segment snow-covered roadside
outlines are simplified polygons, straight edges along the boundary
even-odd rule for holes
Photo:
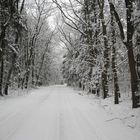
[[[108,110],[106,104],[102,104],[103,102],[92,95],[83,96],[79,95],[79,91],[73,89],[69,87],[64,86],[56,86],[44,87],[31,91],[31,93],[24,96],[19,96],[12,98],[7,98],[3,100],[0,100],[0,140],[139,140],[140,134],[138,130],[124,125],[120,119],[112,119],[112,117],[116,117],[114,113],[113,116]]]
[[[0,101],[4,99],[13,98],[20,96],[25,96],[31,92],[32,91],[34,90],[32,89],[11,89],[8,91],[8,95],[4,96],[0,96]]]
[[[105,99],[103,99],[100,97],[98,97],[90,93],[90,94],[82,91],[78,91],[78,94],[83,93],[80,95],[83,95],[94,103],[91,104],[95,105],[95,104],[101,108],[103,108],[107,113],[108,115],[109,113],[110,118],[107,120],[105,120],[109,122],[119,120],[121,123],[130,128],[133,129],[140,131],[140,108],[132,109],[132,102],[130,98],[125,99],[121,99],[120,103],[117,105],[114,104],[114,97],[110,97]]]
[[[35,111],[35,110],[38,106],[44,99],[44,96],[49,96],[47,95],[43,95],[45,94],[41,91],[44,91],[44,88],[39,88],[41,89],[35,89],[29,90],[27,93],[27,90],[19,91],[21,90],[15,91],[10,91],[11,94],[7,95],[9,96],[4,96],[0,98],[0,140],[10,140],[12,135],[14,135],[19,128],[25,123],[27,118],[30,117],[30,114]]]

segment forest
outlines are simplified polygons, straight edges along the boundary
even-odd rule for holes
[[[23,90],[40,86],[44,86],[54,84],[60,84],[67,83],[68,86],[76,87],[100,97],[104,99],[113,96],[114,100],[114,104],[119,104],[120,98],[123,97],[131,97],[132,103],[132,108],[136,108],[140,106],[140,0],[28,0],[0,0],[0,96],[7,96],[12,88],[12,90],[22,89]]]

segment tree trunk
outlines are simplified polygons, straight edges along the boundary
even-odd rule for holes
[[[126,11],[127,25],[127,39],[126,46],[128,50],[128,59],[130,71],[131,84],[132,100],[132,107],[135,108],[137,107],[137,102],[136,95],[138,92],[138,78],[136,70],[136,64],[134,56],[133,47],[133,41],[134,25],[132,19],[133,8],[133,4],[132,0],[125,0],[126,7]]]
[[[108,58],[109,54],[108,55],[108,50],[107,47],[105,51],[104,49],[104,64],[102,74],[102,83],[103,93],[103,97],[104,99],[107,98],[108,94],[108,72],[109,62]]]
[[[29,46],[28,44],[26,48],[25,49],[25,53],[26,51],[25,56],[25,74],[23,79],[23,83],[22,81],[24,88],[26,88],[27,90],[28,86],[28,79],[29,75],[28,77],[29,73],[28,75],[29,71]]]
[[[34,67],[35,63],[34,60],[35,62],[35,52],[33,50],[33,54],[31,60],[32,58],[31,62],[32,60],[31,64],[32,62],[31,66],[32,70],[30,71],[32,71],[31,76],[32,74],[32,80],[31,78],[32,82],[32,86],[34,86],[35,82],[35,71]]]
[[[114,11],[111,10],[111,6],[110,8],[111,22],[111,35],[112,49],[112,65],[113,77],[114,81],[113,79],[114,83],[114,102],[115,104],[119,104],[119,100],[120,92],[118,81],[118,76],[116,66],[116,58],[117,60],[116,55],[116,47],[115,46],[116,40],[115,29],[114,18],[113,14],[114,16]]]
[[[128,52],[128,58],[130,71],[131,76],[130,74],[131,78],[131,85],[132,99],[132,107],[135,108],[137,107],[137,102],[136,95],[138,92],[138,79],[136,71],[136,64],[135,66],[136,63],[135,62],[133,50],[132,46],[131,45],[133,44],[128,44],[129,47]]]
[[[12,76],[12,71],[13,71],[16,60],[16,54],[13,54],[12,59],[11,65],[9,70],[8,74],[5,85],[4,91],[4,95],[8,95],[8,90],[10,82],[11,74]]]
[[[25,88],[27,89],[28,88],[29,78],[30,78],[30,72],[32,74],[31,72],[33,71],[31,71],[32,70],[32,59],[33,59],[33,46],[30,44],[29,45],[31,45],[30,47],[30,56],[28,57],[28,51],[27,51],[27,60],[26,60]],[[27,47],[27,50],[29,47]],[[32,79],[31,79],[32,80]],[[31,82],[32,82],[32,81]]]
[[[28,84],[30,73],[29,69],[27,69],[25,76],[25,89],[29,88],[28,87]]]
[[[112,68],[113,72],[114,84],[114,102],[115,104],[119,104],[119,99],[120,91],[118,82],[118,78],[116,66],[116,49],[114,45],[112,47]]]
[[[111,0],[108,0],[110,5],[111,5],[111,9],[114,11],[114,15],[116,19],[116,21],[119,27],[120,31],[121,38],[126,47],[128,51],[127,53],[128,57],[129,66],[130,72],[131,85],[132,101],[132,107],[135,108],[137,107],[137,101],[136,94],[138,94],[138,78],[136,68],[136,63],[133,50],[133,39],[134,29],[134,25],[133,21],[134,22],[132,18],[133,14],[133,9],[134,9],[133,5],[133,1],[131,0],[125,0],[126,10],[126,20],[127,28],[126,32],[127,36],[126,42],[124,41],[125,39],[123,28],[121,21],[121,19],[120,19],[118,14],[115,9],[114,5],[109,1]]]
[[[3,56],[3,52],[2,51],[4,50],[2,50],[0,51],[0,55],[1,59],[0,57],[1,62],[0,73],[0,96],[3,96],[2,90],[3,88],[3,76],[4,72],[3,74],[4,70],[4,63]]]
[[[36,77],[37,77],[36,81],[36,85],[40,84],[39,83],[41,71],[43,66],[45,55],[46,52],[45,51],[42,57],[41,62],[38,73]]]
[[[1,29],[0,42],[0,61],[1,65],[0,72],[0,96],[3,96],[2,90],[3,88],[3,76],[4,72],[3,74],[4,70],[4,60],[3,59],[5,46],[4,41],[5,36],[6,26],[1,25]]]
[[[10,82],[10,80],[15,64],[17,55],[16,52],[12,52],[13,54],[12,55],[12,59],[10,68],[8,72],[8,74],[5,85],[4,91],[4,95],[8,95],[8,90]],[[15,42],[16,45],[18,43],[18,39],[19,39],[18,33],[16,33]]]
[[[77,82],[79,83],[78,86],[81,90],[82,86],[81,82]]]
[[[102,74],[102,83],[103,93],[103,97],[104,99],[107,98],[108,94],[108,75],[109,61],[109,51],[110,49],[108,45],[107,34],[105,22],[104,15],[104,10],[103,12],[104,6],[103,8],[102,6],[100,15],[101,17],[102,29],[103,33],[103,37],[104,43],[103,41],[104,45],[104,64]]]

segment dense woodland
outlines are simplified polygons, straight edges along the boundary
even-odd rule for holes
[[[140,100],[140,0],[69,0],[65,1],[59,0],[31,0],[31,2],[27,2],[27,0],[0,0],[0,96],[8,95],[8,89],[15,88],[27,89],[33,87],[44,85],[48,85],[52,83],[56,83],[61,80],[60,71],[62,72],[65,82],[70,86],[75,86],[104,98],[104,99],[110,96],[110,91],[113,93],[115,105],[119,103],[119,99],[126,89],[126,92],[131,92],[132,102],[132,107],[135,108],[139,106]],[[63,46],[65,49],[65,53],[60,69],[56,61],[58,61],[56,54],[54,52],[55,46]],[[49,22],[51,16],[54,18],[55,23]],[[55,24],[55,28],[50,25],[51,24]]]
[[[68,49],[67,53],[64,57],[63,66],[62,70],[68,84],[82,88],[98,96],[102,96],[105,100],[110,94],[110,89],[112,90],[114,97],[114,103],[117,104],[119,103],[119,99],[124,91],[125,87],[131,86],[126,90],[131,92],[132,100],[132,107],[134,108],[139,106],[140,98],[139,99],[140,93],[140,0],[75,0],[74,1],[70,0],[66,3],[53,0],[56,5],[61,12],[63,21],[66,25],[60,27],[60,31],[63,37],[63,41]],[[69,26],[70,28],[66,30],[64,26]]]
[[[30,2],[23,0],[1,0],[0,3],[0,61],[0,96],[8,95],[8,88],[17,88],[26,89],[31,87],[35,87],[39,85],[48,85],[54,78],[56,72],[54,70],[52,73],[51,69],[55,69],[55,64],[53,59],[52,50],[52,45],[54,45],[53,39],[56,33],[55,29],[53,30],[50,29],[47,19],[51,16],[52,10],[52,3],[45,1],[37,1],[37,0]]]

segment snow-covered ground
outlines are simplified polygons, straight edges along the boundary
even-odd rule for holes
[[[31,94],[27,94],[23,96],[13,97],[0,100],[0,140],[139,140],[140,138],[139,127],[135,126],[139,123],[125,125],[129,123],[125,122],[128,119],[128,118],[137,120],[139,109],[131,111],[128,104],[128,109],[124,107],[123,109],[123,104],[114,106],[107,100],[103,102],[100,100],[92,96],[84,96],[78,95],[79,91],[74,90],[71,88],[64,86],[51,86],[49,87],[45,87],[38,89],[32,91]],[[127,116],[126,120],[125,120],[124,116]]]

